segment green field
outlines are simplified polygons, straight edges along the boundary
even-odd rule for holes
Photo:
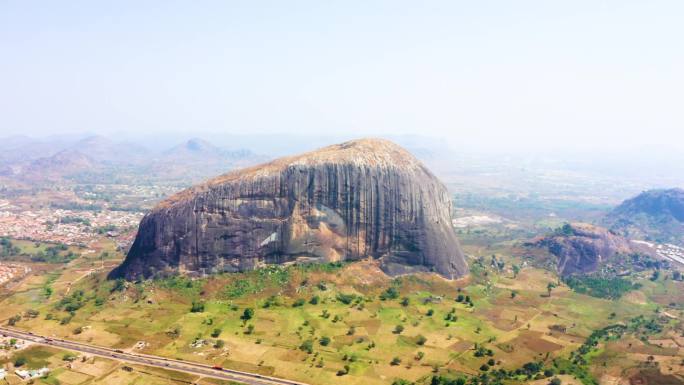
[[[521,383],[544,375],[544,370],[579,372],[587,385],[604,373],[594,370],[591,360],[606,360],[622,368],[625,358],[618,362],[608,356],[608,344],[582,357],[588,361],[572,365],[571,357],[594,331],[641,316],[663,325],[661,331],[629,335],[644,346],[649,339],[668,339],[672,333],[681,333],[681,325],[662,315],[664,311],[676,317],[681,315],[684,289],[681,282],[633,277],[641,282],[639,289],[612,301],[572,291],[553,272],[526,266],[514,277],[511,265],[523,265],[523,261],[502,253],[497,256],[503,267],[488,263],[490,257],[471,260],[472,275],[466,279],[451,282],[427,273],[390,279],[371,262],[342,264],[271,267],[245,273],[218,275],[201,279],[175,277],[137,283],[105,280],[107,269],[94,269],[100,261],[97,253],[88,257],[84,256],[56,270],[39,272],[27,278],[2,300],[4,322],[15,316],[15,326],[39,333],[131,350],[141,341],[143,352],[288,378],[312,384],[338,383],[342,378],[349,384],[390,384],[401,379],[421,383],[485,374],[491,379],[506,373],[502,383]],[[557,284],[549,297],[547,285],[551,282]],[[52,295],[46,295],[45,286],[53,287]]]

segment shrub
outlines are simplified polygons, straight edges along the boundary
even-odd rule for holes
[[[396,299],[399,297],[399,293],[397,289],[394,287],[390,287],[384,291],[380,296],[381,301],[382,300],[389,300]]]
[[[391,360],[390,365],[395,366],[397,366],[401,364],[401,359],[399,357],[395,357]]]
[[[63,361],[71,362],[75,361],[78,357],[78,356],[72,353],[65,353],[62,358]]]
[[[397,379],[392,382],[392,385],[413,385],[414,383],[404,379]]]
[[[203,312],[204,312],[205,306],[206,305],[202,302],[194,301],[193,300],[190,312],[194,313]]]
[[[245,321],[251,320],[254,316],[255,312],[254,313],[254,309],[250,308],[246,308],[243,313],[241,317],[242,320]]]
[[[311,340],[306,340],[302,342],[302,343],[299,347],[299,349],[309,354],[313,353],[313,341]]]
[[[322,336],[319,341],[320,345],[324,346],[328,346],[330,344],[331,340],[329,337],[325,336]]]
[[[8,325],[10,326],[14,326],[17,322],[21,320],[21,316],[20,315],[16,315],[8,319]]]
[[[337,376],[343,376],[349,373],[350,369],[349,365],[344,365],[343,369],[342,369],[337,372]]]
[[[340,293],[336,296],[337,300],[344,304],[348,305],[352,303],[357,297],[355,294],[348,294]]]

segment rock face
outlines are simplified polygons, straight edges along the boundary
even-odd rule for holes
[[[637,196],[625,201],[613,210],[604,218],[603,223],[612,230],[626,236],[664,243],[672,243],[684,246],[684,190],[676,188],[674,189],[645,191]]]
[[[467,265],[450,222],[451,200],[445,187],[416,158],[400,147],[386,140],[365,139],[334,145],[298,156],[282,158],[266,164],[225,174],[177,194],[162,202],[141,220],[138,234],[124,263],[112,272],[110,276],[136,279],[171,272],[203,274],[249,270],[264,264],[278,264],[301,260],[324,261],[355,260],[371,257],[380,260],[383,270],[392,275],[420,271],[434,271],[447,278],[456,278],[467,274]]]
[[[574,223],[565,225],[554,234],[534,240],[530,245],[547,249],[552,254],[558,258],[558,270],[560,274],[565,276],[573,274],[589,273],[595,271],[610,259],[620,255],[625,256],[636,253],[648,255],[654,255],[654,250],[643,244],[636,243],[615,234],[604,228],[582,223]]]

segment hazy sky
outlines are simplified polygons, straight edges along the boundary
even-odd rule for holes
[[[456,144],[504,146],[578,146],[608,142],[629,146],[645,144],[684,147],[684,1],[547,1],[261,1],[0,1],[0,133],[39,135],[55,132],[87,132],[107,134],[168,133],[339,133],[363,136],[394,133],[441,136]]]

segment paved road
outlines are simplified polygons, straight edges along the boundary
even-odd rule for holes
[[[308,385],[304,383],[229,369],[221,369],[202,364],[150,355],[126,352],[109,348],[37,335],[32,333],[5,327],[0,327],[0,333],[5,336],[26,340],[39,344],[46,345],[99,356],[119,361],[155,367],[209,377],[233,381],[250,385]]]

